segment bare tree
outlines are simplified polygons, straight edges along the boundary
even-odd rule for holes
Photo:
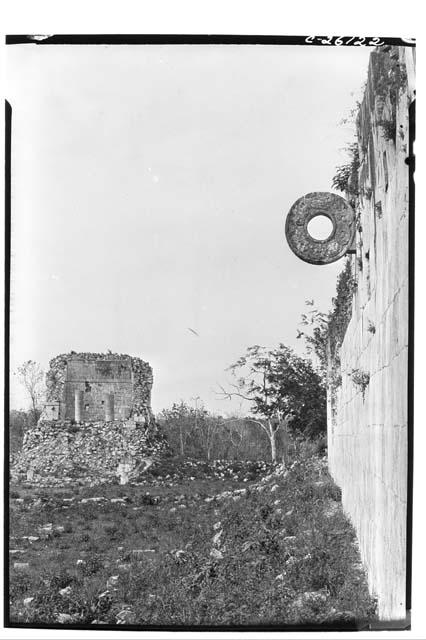
[[[202,448],[207,460],[211,461],[212,454],[216,440],[217,435],[225,423],[221,419],[220,417],[211,415],[205,415],[201,421],[199,421],[197,428],[198,436]]]
[[[28,360],[18,367],[15,373],[17,376],[19,381],[26,391],[31,403],[31,410],[33,423],[36,423],[40,412],[41,404],[44,393],[44,373],[39,364],[32,360]]]
[[[227,422],[238,422],[244,427],[245,422],[251,423],[262,429],[266,433],[270,445],[272,462],[276,462],[277,458],[277,435],[280,430],[283,430],[285,435],[283,440],[283,463],[287,465],[288,459],[288,425],[293,418],[290,414],[284,416],[277,410],[275,415],[264,419],[256,419],[251,417],[239,418]],[[229,399],[235,395],[242,397],[238,392],[229,392],[221,388],[223,395]],[[233,445],[238,448],[242,443],[243,438],[241,432],[237,433],[240,440],[237,445],[233,439],[234,432],[231,436],[231,440]]]
[[[166,432],[169,440],[175,450],[179,450],[181,456],[188,455],[188,449],[193,456],[198,444],[198,434],[200,425],[205,420],[207,413],[203,408],[199,408],[198,403],[195,408],[187,404],[181,400],[180,403],[174,403],[171,408],[162,410],[158,417]]]

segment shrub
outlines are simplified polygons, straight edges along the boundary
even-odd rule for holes
[[[348,374],[352,380],[354,385],[360,389],[362,394],[363,400],[365,395],[365,391],[369,384],[370,380],[370,374],[359,369],[352,369],[352,371]]]
[[[90,576],[97,573],[103,568],[104,564],[104,560],[102,556],[96,554],[91,556],[86,560],[85,564],[81,565],[81,570],[84,576]]]
[[[396,118],[389,120],[380,120],[378,123],[382,130],[382,134],[385,140],[395,142],[396,138]]]
[[[360,164],[359,151],[357,142],[353,142],[346,147],[346,150],[349,156],[349,161],[343,165],[337,167],[336,172],[332,180],[332,188],[355,197],[359,195],[358,171]]]

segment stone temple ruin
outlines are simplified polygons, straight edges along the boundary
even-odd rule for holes
[[[60,420],[74,420],[78,423],[83,422],[125,420],[131,419],[136,422],[149,423],[152,419],[150,402],[153,379],[152,370],[149,364],[140,359],[126,355],[82,353],[72,353],[60,355],[50,361],[50,368],[46,379],[47,399],[41,419],[49,421]]]
[[[133,478],[150,464],[150,460],[167,451],[167,442],[155,422],[151,407],[151,393],[153,378],[151,366],[139,358],[121,354],[74,353],[58,355],[50,361],[50,367],[46,377],[46,402],[38,424],[26,433],[21,455],[13,467],[11,474],[21,479],[55,484],[79,481],[92,483],[109,481],[119,475],[122,484]]]

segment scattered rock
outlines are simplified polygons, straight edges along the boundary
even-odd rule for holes
[[[220,539],[223,533],[223,531],[222,529],[216,533],[213,538],[213,543],[215,546],[219,546],[220,542]]]
[[[109,578],[106,583],[107,589],[113,588],[117,586],[119,579],[119,575],[114,575]]]
[[[334,621],[351,622],[355,620],[356,618],[355,614],[351,611],[342,611],[334,614]]]
[[[63,624],[72,623],[74,620],[73,616],[69,615],[71,614],[63,613],[59,613],[57,616],[56,620],[61,624]]]
[[[130,610],[124,609],[117,614],[116,619],[117,624],[133,624],[135,621],[135,613]]]
[[[300,608],[306,604],[317,604],[327,601],[327,596],[324,592],[320,591],[313,591],[309,592],[306,592],[296,598],[293,602],[293,607]]]
[[[148,553],[155,553],[155,549],[135,549],[131,552],[133,556],[140,557]]]

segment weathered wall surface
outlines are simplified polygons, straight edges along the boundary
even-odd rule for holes
[[[357,284],[352,307],[352,316],[340,352],[340,362],[330,364],[338,369],[339,386],[329,391],[328,422],[328,446],[330,471],[341,488],[343,504],[357,531],[362,557],[368,571],[370,590],[378,597],[379,615],[382,619],[404,618],[406,614],[407,444],[408,308],[408,189],[409,169],[405,161],[408,155],[409,106],[414,97],[414,49],[393,48],[385,52],[372,52],[367,84],[357,123],[360,162],[358,178],[356,254],[353,258],[353,267]]]
[[[84,420],[89,421],[103,420],[105,416],[105,394],[114,394],[114,410],[116,419],[125,419],[129,417],[133,403],[133,383],[131,366],[130,362],[123,362],[119,360],[101,360],[89,361],[75,358],[68,361],[63,397],[65,404],[65,419],[73,419],[75,411],[75,393],[78,389],[83,392],[83,414]]]
[[[153,379],[152,369],[148,363],[138,358],[123,354],[73,353],[58,355],[50,361],[50,367],[46,377],[47,401],[43,419],[75,419],[75,391],[81,391],[83,395],[81,416],[83,421],[99,421],[105,419],[105,395],[114,394],[114,403],[115,419],[124,420],[138,415],[148,422],[152,421],[151,394]]]
[[[164,455],[168,450],[168,442],[153,418],[150,401],[153,376],[151,366],[141,359],[122,354],[73,353],[58,355],[50,361],[50,368],[47,374],[47,402],[38,424],[25,434],[22,450],[12,468],[12,475],[19,479],[28,474],[28,480],[50,484],[57,484],[81,482],[97,483],[113,480],[124,466],[128,477],[137,472],[144,459]],[[107,394],[114,394],[114,415],[105,419],[108,402]],[[80,394],[81,419],[75,421],[76,391]]]

